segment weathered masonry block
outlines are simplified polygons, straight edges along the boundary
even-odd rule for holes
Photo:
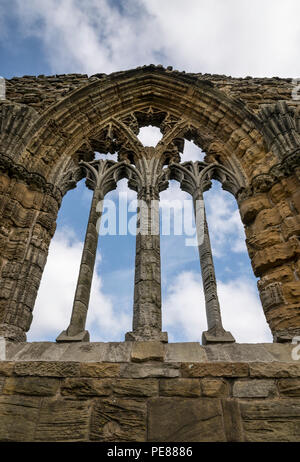
[[[253,441],[272,442],[284,441],[297,442],[300,437],[300,362],[291,358],[292,346],[281,344],[223,345],[223,358],[219,358],[219,345],[205,346],[190,343],[164,344],[159,342],[152,344],[126,342],[126,352],[123,343],[90,343],[70,344],[66,350],[64,344],[42,343],[20,343],[18,349],[13,342],[7,342],[6,349],[7,360],[0,362],[0,441],[74,441],[123,442],[164,441],[185,442],[205,441],[238,442]],[[77,361],[69,361],[71,355]]]

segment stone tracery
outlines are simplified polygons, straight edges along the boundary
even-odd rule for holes
[[[209,187],[211,179],[216,179],[236,197],[246,230],[248,248],[255,274],[261,278],[259,285],[263,306],[275,340],[286,341],[299,332],[299,222],[299,110],[287,101],[263,102],[255,111],[246,98],[239,101],[229,97],[213,83],[214,79],[200,80],[195,76],[175,74],[151,67],[103,78],[94,77],[65,98],[38,114],[34,108],[10,100],[1,104],[2,115],[0,168],[3,173],[1,177],[2,202],[0,280],[1,295],[0,304],[1,332],[9,338],[22,339],[30,326],[33,305],[46,259],[49,242],[54,233],[56,215],[63,195],[85,176],[84,166],[91,165],[95,151],[107,153],[118,152],[118,164],[106,161],[101,164],[107,171],[101,195],[114,188],[118,180],[127,177],[130,187],[137,191],[139,199],[158,199],[160,188],[165,188],[169,178],[176,178],[184,189],[196,197]],[[156,313],[156,321],[145,338],[161,334],[159,283],[158,279],[155,300],[148,300],[149,280],[143,277],[142,264],[152,258],[144,253],[142,239],[137,239],[136,283],[133,333],[128,333],[128,339],[141,339],[140,335],[151,323],[146,311]],[[159,127],[164,136],[155,149],[144,148],[136,136],[140,127],[151,124]],[[184,139],[193,140],[206,152],[205,162],[180,164],[180,153],[183,149]],[[155,255],[153,265],[159,268],[159,242],[152,239],[151,256]],[[274,296],[274,290],[268,289],[274,283],[280,288],[280,296]],[[216,322],[209,321],[209,330],[217,325]],[[194,181],[198,174],[200,183]],[[210,281],[214,279],[210,270]],[[143,313],[142,305],[147,308]]]
[[[186,121],[177,119],[154,109],[150,106],[146,111],[124,117],[119,121],[113,118],[102,131],[103,138],[98,137],[95,143],[100,151],[111,152],[118,151],[118,162],[102,160],[78,163],[85,167],[87,175],[87,185],[94,190],[90,213],[70,325],[58,338],[58,342],[77,341],[89,341],[89,333],[84,329],[87,313],[98,239],[97,224],[102,212],[102,204],[105,194],[117,186],[117,180],[125,177],[129,180],[128,185],[137,192],[139,213],[136,247],[136,259],[133,314],[133,331],[126,334],[126,340],[158,340],[167,342],[167,333],[161,331],[161,297],[160,252],[159,193],[168,187],[168,179],[175,179],[179,181],[182,189],[190,193],[193,199],[195,213],[197,219],[197,202],[203,203],[203,192],[210,188],[212,178],[220,180],[224,189],[236,194],[241,188],[234,174],[218,163],[209,164],[202,162],[186,162],[180,165],[180,154],[183,150],[184,140],[181,136],[185,134],[188,125]],[[216,281],[208,228],[204,210],[203,222],[198,223],[198,228],[203,229],[204,238],[199,248],[199,252],[206,306],[208,332],[204,332],[202,337],[203,343],[226,343],[234,342],[232,335],[223,329],[217,292]],[[141,124],[157,123],[164,135],[155,148],[143,146],[137,138],[140,126],[138,120]]]

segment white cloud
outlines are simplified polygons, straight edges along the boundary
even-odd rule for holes
[[[168,202],[177,201],[179,206],[179,204],[183,202],[181,201],[187,200],[191,200],[191,195],[186,192],[182,191],[178,182],[172,179],[169,183],[169,187],[165,190],[160,193],[160,203],[161,207],[168,206]],[[181,208],[180,206],[177,208]]]
[[[256,289],[253,283],[246,279],[238,278],[226,283],[218,281],[218,292],[221,309],[222,321],[225,329],[230,331],[238,343],[247,343],[268,342],[272,341],[272,336],[266,322]],[[176,336],[180,335],[182,341],[201,341],[202,332],[207,330],[204,295],[200,275],[193,272],[182,272],[173,279],[168,288],[166,298],[163,304],[163,329],[169,331],[169,341],[173,341]]]
[[[214,256],[219,257],[231,251],[236,253],[247,252],[245,241],[245,234],[244,229],[237,206],[234,199],[228,192],[222,191],[220,186],[218,183],[218,189],[214,188],[205,194],[204,196],[206,207],[210,235]]]
[[[272,342],[273,339],[265,318],[255,283],[244,277],[234,279],[226,283],[218,281],[218,291],[224,327],[232,332],[236,339],[240,343],[249,343]]]
[[[296,0],[288,0],[284,2],[280,0],[225,0],[190,0],[186,3],[179,0],[165,1],[155,0],[149,1],[143,0],[145,7],[156,19],[160,27],[161,39],[165,55],[171,58],[175,65],[188,71],[217,73],[229,75],[243,76],[247,75],[268,76],[278,75],[285,76],[298,76],[300,69],[299,62],[294,62],[298,54],[300,3]]]
[[[212,189],[204,195],[207,218],[212,249],[214,257],[221,257],[232,252],[248,254],[245,241],[245,232],[235,200],[229,193],[222,190],[220,184],[216,185],[214,184]],[[195,235],[195,227],[193,207],[190,195],[180,189],[179,183],[171,180],[169,188],[160,194],[160,204],[162,211],[162,217],[161,224],[164,219],[169,217],[165,215],[167,210],[171,210],[174,215],[174,222],[178,224],[178,229],[181,222],[186,224],[183,228],[186,232],[186,237],[191,237]],[[169,208],[171,203],[173,209]]]
[[[123,10],[123,14],[107,0],[89,0],[82,2],[75,0],[42,0],[30,0],[26,2],[16,0],[18,8],[18,13],[23,25],[23,33],[27,36],[36,36],[42,40],[45,46],[45,52],[48,58],[50,65],[55,72],[84,72],[90,74],[100,72],[111,72],[136,66],[138,62],[150,62],[155,50],[155,40],[159,35],[155,21],[149,20],[149,15],[139,5],[139,1],[129,0]]]
[[[152,126],[148,126],[146,127],[142,127],[138,135],[138,138],[144,146],[153,146],[155,147],[162,137],[162,133],[161,133],[159,128],[157,127]]]
[[[219,183],[216,185],[213,181],[213,187],[204,195],[207,218],[212,249],[214,257],[221,257],[232,252],[248,254],[245,241],[245,232],[235,200],[228,192],[222,190]],[[168,219],[167,210],[171,211],[174,217],[171,221],[171,231],[173,232],[173,223],[177,223],[177,229],[179,229],[182,222],[182,229],[186,231],[186,237],[193,237],[195,234],[195,227],[193,206],[190,194],[182,191],[178,182],[172,179],[169,184],[169,188],[160,194],[160,206],[162,210],[161,225],[165,224],[167,229]],[[197,155],[197,150],[193,152]]]
[[[118,156],[116,152],[112,154],[110,153],[101,153],[95,152],[95,159],[110,160],[117,161],[117,158]]]
[[[35,306],[33,323],[28,335],[28,341],[54,340],[61,331],[66,329],[69,325],[83,245],[77,239],[74,231],[66,227],[57,232],[50,246],[49,254]],[[92,286],[90,304],[87,320],[87,328],[90,332],[92,341],[123,340],[125,332],[131,329],[131,319],[127,312],[118,309],[117,313],[110,297],[102,293],[102,284],[100,276],[95,271]],[[97,264],[100,260],[100,256],[97,256]]]
[[[182,154],[181,155],[181,162],[192,161],[203,161],[203,158],[205,154],[203,151],[192,142],[185,140],[184,149]]]
[[[182,70],[206,73],[215,73],[238,76],[283,76],[298,77],[300,73],[300,66],[298,58],[300,3],[296,0],[226,0],[190,0],[186,3],[181,0],[129,0],[118,3],[107,0],[87,0],[83,2],[76,0],[26,0],[15,0],[24,35],[38,37],[44,43],[45,53],[53,72],[82,72],[90,74],[98,72],[110,72],[152,63],[171,64]]]

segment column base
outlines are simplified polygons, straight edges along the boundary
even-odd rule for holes
[[[235,340],[231,333],[222,329],[215,327],[211,329],[202,333],[202,343],[203,345],[210,344],[229,343],[233,343],[236,341]]]
[[[57,343],[76,342],[89,342],[90,340],[90,336],[88,331],[86,330],[79,333],[75,335],[71,336],[70,337],[67,333],[67,330],[65,330],[57,337],[56,341]]]
[[[165,343],[168,343],[168,333],[159,331],[159,332],[156,331],[149,333],[134,331],[130,331],[132,332],[127,332],[125,335],[125,341],[157,341]]]

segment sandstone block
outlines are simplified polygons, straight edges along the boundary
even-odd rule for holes
[[[294,193],[292,197],[292,201],[293,205],[294,206],[298,213],[300,213],[300,191],[298,191]]]
[[[39,348],[34,351],[31,346],[28,350],[23,351],[18,354],[16,359],[20,361],[32,361],[36,360],[43,361],[61,361],[61,359],[64,354],[69,348],[70,344],[66,343],[61,343],[43,342],[44,348],[39,351]],[[72,358],[76,358],[77,360],[77,355]]]
[[[268,321],[273,329],[273,334],[275,339],[281,339],[275,341],[292,342],[293,337],[300,335],[300,327],[294,327],[299,325],[300,311],[300,303],[293,303],[291,304],[286,304],[273,307],[268,313]]]
[[[261,250],[265,248],[282,242],[282,239],[281,234],[279,230],[270,230],[268,229],[254,234],[251,238],[247,239],[246,242],[248,244],[249,248],[251,254],[255,254],[255,250]]]
[[[242,423],[241,416],[240,408],[238,400],[230,398],[222,399],[223,418],[226,436],[227,441],[232,442],[244,442],[244,435]]]
[[[272,419],[260,420],[262,419],[254,420],[246,420],[243,424],[244,437],[246,442],[262,442],[266,443],[279,442],[299,442],[300,425],[299,420],[289,419],[290,418],[283,419],[278,416]]]
[[[294,360],[292,358],[292,350],[296,346],[288,343],[265,343],[267,344],[263,344],[264,349],[268,351],[268,352],[271,356],[271,361],[288,363],[289,362],[294,363]]]
[[[268,285],[263,288],[260,288],[260,296],[261,300],[265,313],[271,308],[275,308],[273,307],[276,306],[284,304],[284,300],[282,290],[282,284],[277,282],[275,282]]]
[[[199,342],[189,342],[183,343],[177,342],[179,343],[171,343],[165,345],[165,362],[186,362],[190,361],[195,362],[203,362],[207,361],[207,359],[205,347],[201,346]]]
[[[17,362],[15,365],[15,374],[21,376],[39,376],[58,377],[79,376],[79,363],[73,362],[42,362],[36,361],[34,362]]]
[[[7,188],[8,189],[10,182],[10,178],[3,174],[1,174],[0,177],[0,191],[1,193],[6,192]]]
[[[119,364],[109,363],[102,363],[93,362],[89,363],[81,363],[80,366],[80,375],[83,377],[96,377],[101,378],[114,377],[118,377],[120,373],[120,366]]]
[[[284,296],[288,303],[297,303],[300,299],[300,282],[298,281],[294,281],[296,282],[291,282],[287,283],[282,286]]]
[[[271,208],[264,210],[260,211],[256,218],[255,223],[255,230],[257,231],[261,231],[269,227],[278,225],[280,224],[282,220],[278,210],[275,207],[271,209]]]
[[[285,397],[300,397],[300,378],[288,378],[286,379],[280,379],[278,382],[278,387],[280,394],[281,395]]]
[[[200,384],[199,379],[179,378],[173,379],[160,379],[160,396],[170,396],[191,397],[198,397],[201,395]]]
[[[222,409],[220,401],[216,399],[202,398],[189,399],[179,398],[154,398],[149,401],[148,407],[149,411],[149,417],[148,440],[158,442],[188,442],[199,441],[203,442],[216,441],[226,441],[222,415]]]
[[[129,362],[131,356],[132,342],[109,342],[107,345],[107,349],[104,360],[108,362]]]
[[[203,378],[205,379],[201,379],[201,385],[202,395],[208,397],[221,397],[228,396],[229,392],[229,384],[224,380],[220,379],[208,378]]]
[[[275,359],[265,350],[264,345],[260,344],[241,344],[233,343],[231,344],[223,344],[221,349],[219,345],[209,345],[205,346],[205,350],[207,355],[208,360],[213,362],[218,361],[224,362],[245,363],[256,361],[260,361],[262,359],[265,361],[271,361]]]
[[[244,224],[250,224],[261,210],[270,208],[271,206],[269,201],[266,195],[258,195],[256,196],[248,199],[243,202],[240,207],[240,211],[242,220]]]
[[[96,400],[92,412],[91,421],[90,438],[92,441],[135,442],[141,442],[146,440],[146,402],[133,399],[115,398],[106,398],[108,399]]]
[[[286,200],[281,200],[277,205],[281,218],[282,216],[283,224],[283,228],[285,223],[288,225],[289,219],[292,218],[293,213],[289,204]]]
[[[85,397],[89,398],[91,396],[107,396],[111,394],[111,379],[86,378],[67,378],[62,385],[61,390],[61,394],[64,396],[75,396],[83,398]]]
[[[288,417],[300,419],[300,404],[299,400],[288,399],[274,400],[241,401],[240,404],[242,418],[246,420],[259,419],[271,419],[277,417],[284,419]]]
[[[270,363],[253,363],[249,364],[250,374],[251,377],[273,378],[280,377],[300,377],[300,363],[289,363],[274,362]]]
[[[253,379],[251,380],[238,380],[234,383],[233,390],[233,396],[240,398],[263,398],[268,397],[275,396],[277,391],[276,386],[274,380],[259,380]]]
[[[89,402],[85,401],[77,400],[76,401],[50,398],[45,398],[42,403],[36,429],[35,440],[38,441],[83,441],[87,439],[89,418]]]
[[[281,400],[254,400],[250,402],[241,402],[240,406],[245,436],[245,441],[266,442],[294,442],[299,441],[300,427],[300,405],[299,400],[283,399]]]
[[[76,342],[72,343],[56,343],[57,346],[61,348],[67,344],[67,347],[62,353],[59,360],[69,362],[75,359],[76,357],[76,361],[81,363],[94,362],[96,363],[101,362],[106,362],[106,356],[108,349],[108,343],[102,342]],[[44,358],[49,360],[49,358]]]
[[[289,266],[284,265],[284,266],[279,267],[270,269],[263,277],[260,281],[259,284],[263,286],[276,282],[283,282],[281,283],[289,282],[294,280],[294,276],[292,268]]]
[[[58,390],[60,383],[59,379],[54,378],[42,377],[8,377],[6,380],[5,385],[3,389],[3,394],[20,394],[36,396],[48,396],[55,395]]]
[[[40,403],[40,398],[35,397],[17,396],[0,396],[0,413],[1,417],[0,422],[0,441],[22,442],[23,441],[33,441],[38,418]]]
[[[300,259],[299,257],[297,262],[295,262],[295,269],[298,277],[300,277]]]
[[[277,203],[286,198],[286,191],[282,184],[278,183],[277,183],[270,189],[269,193],[271,200],[275,203]]]
[[[294,235],[295,236],[299,235],[300,231],[300,215],[296,215],[298,216],[291,217],[287,217],[283,222],[282,227],[282,231],[284,239],[287,240],[292,236]]]
[[[9,376],[13,374],[14,367],[14,363],[12,362],[4,361],[0,361],[0,376]]]
[[[292,246],[287,243],[280,243],[256,252],[252,260],[252,264],[255,275],[260,276],[261,273],[273,268],[274,266],[283,264],[284,262],[292,257],[296,251]]]
[[[132,363],[128,364],[121,365],[121,369],[120,376],[126,378],[142,378],[151,377],[155,378],[156,377],[168,377],[170,378],[175,377],[179,377],[179,367],[175,365],[171,364],[172,365],[166,364],[155,363],[139,364]]]
[[[149,341],[147,342],[134,342],[131,354],[131,361],[136,362],[153,361],[151,360],[160,361],[164,361],[164,345],[160,342]]]
[[[248,376],[248,364],[244,363],[209,362],[211,363],[185,363],[181,365],[182,377],[202,377],[209,376],[218,377],[222,376],[227,377],[241,377]]]
[[[158,380],[152,379],[119,379],[114,381],[112,385],[113,392],[116,394],[126,396],[134,396],[139,397],[154,396],[158,394]]]

